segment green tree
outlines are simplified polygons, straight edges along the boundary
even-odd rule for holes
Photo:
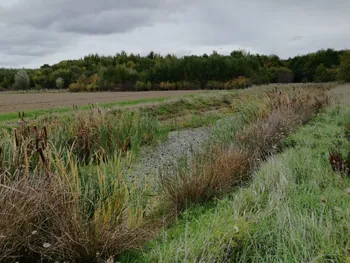
[[[64,86],[64,79],[60,77],[56,79],[56,88],[58,89],[62,89]]]
[[[318,66],[315,72],[314,79],[315,82],[325,82],[327,78],[327,70],[325,66],[323,65],[325,64],[322,64]]]
[[[25,90],[29,89],[30,85],[30,80],[28,75],[26,71],[24,70],[20,70],[16,73],[15,78],[14,87],[19,90]]]
[[[269,76],[270,78],[270,82],[275,83],[289,83],[293,82],[293,73],[290,69],[283,67],[272,67],[268,69]]]
[[[320,64],[317,68],[315,72],[314,79],[315,82],[328,82],[335,81],[337,78],[337,69],[331,68],[326,68],[324,64]]]
[[[350,50],[347,51],[346,50],[342,56],[341,55],[340,62],[339,74],[338,76],[340,81],[350,82]]]

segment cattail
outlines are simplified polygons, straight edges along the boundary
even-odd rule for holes
[[[43,135],[42,136],[44,140],[44,147],[47,148],[47,130],[45,126],[43,128]]]
[[[45,166],[46,174],[47,178],[50,178],[51,177],[50,166],[49,168],[49,163],[45,156],[42,148],[39,148],[38,150],[39,156],[40,154],[41,159]]]
[[[36,139],[36,149],[40,148],[39,147],[39,142],[40,140],[38,130],[36,126],[33,127],[35,128],[33,128]]]
[[[19,146],[19,142],[17,133],[17,129],[14,129],[15,141],[16,148],[20,147]]]

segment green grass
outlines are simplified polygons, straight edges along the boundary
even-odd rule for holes
[[[344,125],[350,121],[350,109],[346,107],[333,107],[318,116],[311,122],[284,140],[283,144],[286,148],[284,152],[271,158],[255,173],[249,186],[240,188],[229,196],[212,204],[188,209],[173,227],[164,230],[157,239],[149,243],[143,251],[125,255],[120,261],[124,262],[346,262],[349,258],[349,248],[350,196],[343,191],[350,187],[350,179],[333,172],[328,162],[328,151],[333,148],[344,152],[349,150],[350,144],[345,138]]]
[[[141,104],[156,103],[161,103],[155,107],[144,107],[143,110],[150,113],[160,118],[168,118],[187,113],[194,110],[207,109],[225,106],[225,103],[222,98],[231,98],[236,95],[237,91],[221,91],[220,93],[221,97],[216,97],[214,93],[210,92],[206,92],[198,94],[187,94],[182,96],[182,99],[175,99],[174,101],[170,101],[173,97],[154,98],[146,99],[132,100],[108,103],[95,103],[101,108],[106,108],[136,106]],[[60,108],[56,108],[24,111],[26,120],[49,114],[59,114],[64,115],[73,111],[73,107],[64,107]],[[0,113],[0,127],[7,127],[17,120],[18,120],[18,112],[10,112],[8,113]],[[78,106],[78,110],[88,110],[90,105]]]
[[[145,103],[162,102],[163,102],[170,99],[172,97],[165,97],[161,98],[155,98],[147,99],[133,100],[117,102],[109,103],[103,103],[97,105],[102,108],[107,108],[117,106],[129,106],[141,104]],[[72,107],[64,107],[62,108],[58,108],[46,109],[36,110],[24,111],[26,119],[30,119],[36,117],[54,113],[59,114],[68,113],[73,111]],[[18,113],[16,112],[11,112],[9,113],[1,113],[0,116],[0,124],[6,122],[12,121],[18,119]],[[84,105],[86,106],[82,106],[78,107],[78,109],[85,110],[89,109],[89,105]]]

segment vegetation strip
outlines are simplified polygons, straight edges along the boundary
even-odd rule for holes
[[[346,137],[344,126],[350,122],[350,108],[342,106],[334,106],[318,116],[311,122],[283,140],[280,147],[286,148],[284,152],[269,158],[260,169],[253,173],[252,181],[248,186],[240,188],[217,202],[215,206],[206,204],[186,210],[174,226],[163,231],[158,238],[147,245],[143,252],[125,255],[120,261],[125,262],[347,262],[349,258],[349,248],[350,194],[346,191],[350,186],[350,178],[334,172],[328,162],[329,150],[336,149],[346,154],[350,148],[350,143]]]
[[[42,110],[38,110],[24,111],[26,119],[32,119],[48,114],[59,114],[70,113],[74,111],[76,109],[82,110],[86,110],[90,108],[90,106],[89,105],[73,108],[74,105],[71,107],[58,108]],[[108,108],[118,106],[128,106],[140,104],[145,103],[159,102],[163,102],[171,98],[172,97],[164,97],[166,98],[162,98],[142,99],[138,100],[124,101],[112,103],[102,103],[98,104],[99,107],[104,108]],[[18,118],[18,113],[14,112],[10,112],[12,113],[1,113],[0,116],[0,123],[8,122],[10,121],[17,120]]]
[[[323,88],[316,88],[305,90],[298,89],[274,90],[267,93],[247,94],[243,97],[234,97],[233,106],[239,117],[237,122],[213,139],[213,147],[209,147],[209,158],[198,158],[190,163],[189,169],[184,169],[183,177],[178,177],[181,173],[169,177],[169,183],[162,184],[162,191],[154,193],[147,180],[137,181],[124,177],[124,171],[131,165],[133,148],[155,140],[158,132],[157,124],[150,113],[143,115],[139,112],[103,112],[99,109],[92,108],[90,112],[82,113],[76,121],[71,122],[49,116],[40,120],[44,123],[54,123],[50,126],[33,127],[35,132],[24,124],[13,134],[5,133],[8,138],[6,145],[1,147],[2,165],[1,184],[7,186],[0,189],[1,193],[0,204],[4,211],[0,234],[5,237],[0,240],[0,258],[5,259],[9,256],[15,260],[29,259],[64,260],[68,259],[77,262],[94,262],[97,258],[106,259],[110,256],[117,256],[128,250],[139,248],[158,233],[164,224],[164,215],[168,223],[173,223],[173,216],[184,210],[189,205],[213,200],[226,194],[247,178],[254,167],[275,150],[276,143],[296,126],[308,120],[328,102]],[[257,138],[263,139],[261,144],[257,144]],[[13,188],[23,193],[14,192]],[[215,173],[217,169],[223,173]],[[256,104],[258,98],[261,104]]]

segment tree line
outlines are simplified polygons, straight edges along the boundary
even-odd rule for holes
[[[255,84],[305,82],[329,82],[338,80],[345,81],[350,81],[350,51],[342,50],[327,49],[304,55],[298,56],[284,60],[275,55],[252,54],[241,50],[232,52],[228,55],[222,55],[215,52],[209,55],[205,54],[200,56],[195,55],[180,57],[169,55],[164,56],[151,52],[147,56],[143,56],[122,52],[112,56],[101,56],[97,54],[92,54],[77,60],[65,60],[53,65],[46,64],[37,69],[0,69],[0,90],[16,89],[20,90],[33,89],[68,89],[72,91],[134,90],[164,90],[187,89],[224,89],[243,88]]]

